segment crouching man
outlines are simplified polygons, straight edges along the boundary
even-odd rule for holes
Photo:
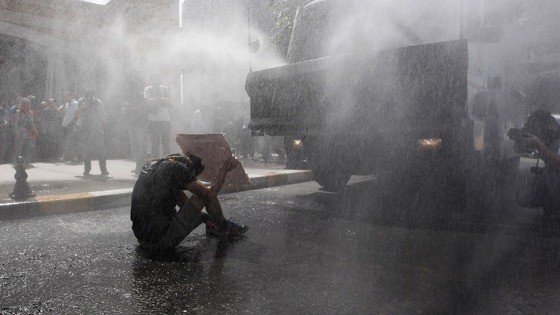
[[[145,248],[154,251],[168,251],[174,248],[200,224],[205,223],[207,234],[225,239],[229,236],[240,236],[247,231],[249,227],[225,219],[217,196],[224,182],[227,173],[236,167],[240,163],[232,156],[226,160],[220,169],[213,184],[209,187],[196,178],[204,169],[199,157],[188,155],[173,154],[163,158],[149,162],[144,166],[134,187],[132,194],[131,213],[132,229],[140,245]],[[185,194],[184,189],[193,193],[190,198]],[[201,212],[204,207],[207,212]]]

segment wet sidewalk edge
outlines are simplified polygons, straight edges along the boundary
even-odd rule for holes
[[[8,203],[0,204],[0,220],[11,220],[56,214],[73,213],[107,209],[126,206],[130,205],[132,188],[110,190],[58,195],[44,195],[22,201],[16,201]],[[260,175],[253,175],[249,177],[250,184],[242,187],[230,188],[224,187],[221,193],[224,194],[242,191],[252,190],[311,181],[313,178],[311,171],[307,170],[292,170],[283,172],[272,172],[268,174]]]

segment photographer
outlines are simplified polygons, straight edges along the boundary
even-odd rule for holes
[[[526,153],[535,152],[538,158],[543,160],[546,165],[544,168],[532,167],[533,178],[531,183],[520,190],[517,195],[517,201],[520,205],[531,208],[538,207],[542,207],[545,211],[545,216],[549,216],[554,212],[560,210],[560,126],[556,120],[549,112],[542,110],[536,110],[527,118],[527,122],[522,129],[513,129],[508,132],[508,136],[515,141],[515,148],[518,153]]]
[[[79,137],[82,147],[82,155],[84,162],[84,176],[89,176],[92,166],[91,162],[94,157],[99,158],[99,165],[102,175],[109,175],[107,168],[106,155],[104,139],[104,123],[106,119],[106,115],[104,111],[103,104],[99,99],[95,97],[93,90],[87,90],[83,98],[78,101],[78,106],[75,112],[78,118],[77,124],[79,131]]]

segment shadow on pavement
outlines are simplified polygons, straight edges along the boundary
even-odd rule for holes
[[[301,201],[314,202],[324,206],[311,209],[291,210],[288,227],[297,226],[286,233],[298,235],[288,243],[307,242],[335,244],[340,251],[350,247],[344,239],[358,239],[357,262],[362,258],[392,277],[383,289],[387,292],[399,291],[398,298],[405,301],[414,300],[424,293],[418,287],[428,288],[431,293],[422,313],[467,314],[497,314],[506,309],[513,313],[544,313],[553,301],[547,302],[548,292],[554,292],[560,282],[560,223],[547,222],[543,224],[541,211],[531,209],[512,209],[500,215],[489,213],[487,217],[472,216],[464,209],[458,209],[444,200],[434,200],[433,195],[413,196],[404,194],[379,185],[374,180],[348,186],[340,193],[326,193],[321,191],[299,197]],[[543,299],[543,305],[527,307],[527,299]],[[321,222],[304,228],[297,223],[305,220]],[[369,222],[374,225],[356,224],[351,221]]]
[[[318,216],[368,222],[384,226],[473,233],[500,233],[522,235],[529,237],[560,237],[560,220],[553,221],[543,218],[541,209],[531,209],[523,208],[511,203],[503,205],[503,209],[495,209],[476,207],[460,206],[452,199],[440,191],[430,191],[429,187],[421,189],[419,193],[410,193],[395,185],[384,184],[374,180],[369,180],[348,185],[339,193],[319,191],[310,195],[299,197],[312,200],[325,206],[323,210],[317,213]]]
[[[151,261],[160,262],[199,262],[202,252],[204,245],[198,244],[194,246],[181,246],[171,251],[164,251],[166,252],[158,251],[154,252],[139,245],[137,245],[135,251],[137,256]]]
[[[243,242],[243,238],[221,243],[215,239],[201,238],[197,240],[192,237],[172,251],[165,253],[152,253],[139,246],[136,247],[132,264],[131,295],[136,308],[140,308],[140,313],[173,314],[185,313],[192,314],[199,314],[238,313],[229,308],[235,306],[238,299],[245,299],[246,290],[241,290],[238,286],[234,276],[229,273],[230,259],[224,259],[234,247]]]
[[[229,250],[245,240],[245,236],[235,238],[225,241],[221,240],[204,238],[193,244],[192,243],[184,243],[169,251],[153,251],[137,245],[135,251],[137,256],[151,261],[160,262],[181,262],[185,263],[198,262],[205,260],[218,259],[225,258]]]
[[[75,178],[79,178],[85,180],[89,180],[103,182],[108,181],[108,180],[113,178],[106,175],[100,175],[102,174],[97,175],[93,175],[92,174],[88,175],[74,176]]]

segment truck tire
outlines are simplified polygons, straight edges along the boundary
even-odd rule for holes
[[[307,138],[304,144],[308,153],[308,157],[315,181],[326,191],[335,192],[341,191],[350,179],[351,175],[351,171],[343,161],[347,161],[340,155],[341,149],[337,150],[331,146],[326,145],[322,142],[312,138]]]
[[[314,164],[312,168],[313,175],[316,182],[326,191],[334,192],[338,192],[342,190],[349,180],[352,174],[348,171],[334,167],[324,166]]]

